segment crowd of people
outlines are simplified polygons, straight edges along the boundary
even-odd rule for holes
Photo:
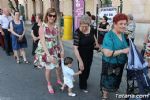
[[[67,85],[68,89],[68,96],[77,96],[72,90],[74,86],[73,84],[74,78],[72,77],[79,75],[79,87],[83,92],[88,93],[88,80],[93,59],[93,51],[95,48],[99,48],[95,50],[99,50],[103,53],[102,60],[102,68],[100,84],[100,88],[102,92],[102,99],[107,100],[109,92],[116,92],[119,88],[121,81],[124,67],[127,62],[127,55],[129,51],[129,37],[134,41],[135,35],[135,31],[136,25],[133,17],[130,13],[128,16],[124,14],[118,14],[114,16],[113,21],[113,28],[108,22],[108,18],[104,15],[100,23],[96,27],[95,16],[90,14],[91,13],[87,11],[85,15],[81,16],[80,21],[79,28],[75,31],[74,35],[73,44],[73,49],[78,62],[78,67],[79,71],[75,73],[71,68],[73,60],[72,57],[65,57],[68,55],[64,53],[64,48],[63,43],[61,39],[61,35],[58,27],[56,24],[57,18],[57,14],[54,8],[49,8],[45,14],[43,19],[43,14],[37,14],[34,20],[31,34],[33,41],[32,54],[34,57],[34,67],[45,68],[45,78],[47,82],[47,87],[50,94],[55,94],[51,80],[51,71],[56,68],[57,83],[62,86],[61,89],[63,91]],[[27,48],[27,40],[25,34],[25,27],[24,22],[20,19],[20,15],[19,11],[16,11],[12,14],[9,13],[8,9],[4,8],[2,14],[0,17],[0,43],[1,47],[5,50],[8,56],[13,55],[16,60],[17,65],[21,63],[20,58],[22,57],[24,63],[28,64],[29,62],[26,57],[25,48]],[[145,43],[150,43],[150,34],[148,33],[145,40]],[[146,51],[146,56],[149,62],[150,55]],[[61,70],[63,73],[63,83],[61,76]]]

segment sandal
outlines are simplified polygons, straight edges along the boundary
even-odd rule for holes
[[[20,60],[16,60],[16,63],[19,64],[20,64]]]
[[[50,94],[54,94],[55,93],[51,85],[48,85],[48,90]]]
[[[108,100],[108,97],[101,97],[101,100]]]
[[[102,93],[101,100],[108,100],[108,96],[104,97],[103,93],[104,95],[103,91]]]

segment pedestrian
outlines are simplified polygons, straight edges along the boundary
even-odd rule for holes
[[[36,15],[32,14],[31,21],[31,22],[33,25],[36,21],[35,16]]]
[[[108,21],[108,17],[104,16],[103,16],[102,20],[99,25],[97,31],[98,29],[98,41],[100,45],[102,45],[105,34],[110,30],[110,26],[108,22],[106,21]]]
[[[4,50],[5,49],[4,44],[4,32],[2,30],[2,26],[0,22],[0,45],[3,49]],[[0,18],[1,20],[1,16],[0,14]]]
[[[81,90],[84,90],[82,91],[86,93],[88,92],[87,87],[87,81],[89,77],[91,66],[93,58],[93,53],[94,47],[99,47],[99,45],[94,34],[94,29],[90,27],[91,21],[90,22],[90,17],[86,16],[88,15],[83,15],[80,19],[80,23],[79,27],[75,32],[74,37],[74,41],[73,46],[74,44],[74,49],[75,55],[78,61],[78,66],[80,71],[81,69],[82,73],[82,74],[79,75],[79,86]]]
[[[115,15],[113,19],[113,24],[114,28],[105,35],[104,40],[102,46],[103,50],[102,48],[103,55],[102,58],[102,66],[101,79],[100,86],[101,84],[102,96],[102,100],[107,100],[108,98],[108,93],[111,92],[116,92],[119,88],[121,82],[123,71],[125,64],[127,61],[127,55],[129,51],[129,50],[126,39],[125,40],[125,35],[124,33],[126,29],[128,19],[126,15],[124,14],[120,14]]]
[[[18,18],[20,18],[20,14],[19,11],[15,11],[14,14],[14,18],[10,23],[10,30],[12,34],[11,33],[12,42],[12,46],[14,53],[15,58],[16,56],[16,63],[19,64],[20,64],[20,58],[18,53],[20,53],[23,58],[24,63],[28,64],[30,62],[28,62],[26,57],[25,48],[27,48],[27,41],[25,35],[25,27],[23,21]]]
[[[72,65],[73,59],[70,57],[66,57],[64,60],[62,57],[61,63],[63,71],[64,81],[63,85],[62,85],[61,89],[63,92],[66,86],[68,87],[68,96],[72,96],[72,97],[76,96],[76,94],[72,92],[73,87],[74,87],[73,83],[74,79],[74,76],[76,76],[82,73],[79,69],[79,71],[75,73],[73,69],[71,69],[71,68],[73,64]]]
[[[145,35],[144,44],[145,45],[144,48],[145,46],[144,50],[145,48],[144,52],[145,50],[144,54],[144,58],[147,60],[149,69],[150,67],[150,29],[149,27],[147,34]]]
[[[39,13],[39,14],[36,15],[36,23],[33,25],[31,34],[33,39],[32,53],[33,57],[35,55],[35,51],[38,45],[39,39],[40,39],[39,36],[39,28],[42,24],[43,19],[43,15]]]
[[[91,21],[91,27],[95,29],[95,31],[97,27],[96,26],[96,19],[95,15],[92,15],[91,18],[92,18]],[[97,37],[97,34],[96,35]]]
[[[6,53],[9,57],[12,53],[13,54],[11,42],[11,38],[10,33],[8,30],[10,21],[13,19],[11,18],[13,17],[9,16],[9,12],[7,8],[4,8],[3,10],[3,14],[0,18],[0,23],[2,28],[1,32],[2,30],[1,34],[2,32],[2,39],[4,36],[4,44],[6,52]]]
[[[86,14],[87,15],[91,18],[89,19],[92,20],[92,15],[90,11],[87,11]]]
[[[62,11],[60,14],[61,16],[60,21],[61,33],[61,37],[63,37],[64,25],[64,16]]]
[[[133,42],[134,42],[135,37],[135,33],[136,25],[134,18],[132,14],[129,14],[128,17],[128,22],[127,29],[125,33],[126,33],[126,36],[128,44],[129,46],[129,39],[130,37]]]
[[[3,12],[1,8],[0,9],[0,15],[2,15],[2,11]]]
[[[63,45],[61,40],[59,31],[57,29],[56,23],[57,17],[55,9],[51,8],[49,8],[46,13],[45,15],[44,22],[44,23],[41,27],[40,25],[39,31],[40,43],[39,41],[38,46],[35,52],[35,57],[34,64],[37,66],[41,66],[46,68],[45,73],[45,77],[47,82],[48,90],[50,94],[54,94],[54,91],[51,82],[51,76],[50,78],[51,70],[55,68],[56,68],[57,83],[60,85],[62,85],[61,79],[60,76],[59,58],[59,53],[62,57],[64,54],[64,50]]]

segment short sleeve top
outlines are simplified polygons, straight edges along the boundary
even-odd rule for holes
[[[34,36],[38,37],[39,35],[39,27],[41,26],[38,26],[38,23],[35,23],[32,28]]]
[[[78,48],[85,48],[89,49],[87,48],[92,49],[94,48],[95,41],[94,37],[94,33],[95,31],[92,27],[91,30],[89,34],[88,35],[84,34],[78,29],[76,31],[74,35],[74,40],[73,45],[78,46],[80,47]]]
[[[61,60],[61,64],[63,72],[63,76],[68,79],[72,81],[73,81],[73,75],[75,74],[74,70],[65,65],[64,64],[64,60]]]
[[[111,50],[112,51],[124,49],[128,47],[125,37],[123,33],[121,33],[122,39],[121,41],[116,34],[116,32],[115,34],[112,30],[108,32],[105,36],[103,41],[102,48]],[[127,59],[127,55],[125,54],[121,54],[116,57],[105,57],[107,56],[103,55],[102,59],[107,62],[114,63],[118,63],[122,64],[126,63]]]

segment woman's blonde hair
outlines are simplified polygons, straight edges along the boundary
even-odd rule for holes
[[[55,23],[57,19],[57,14],[55,9],[53,8],[48,8],[48,9],[45,15],[44,20],[45,23],[48,23],[48,15],[51,13],[55,13],[56,14]]]

